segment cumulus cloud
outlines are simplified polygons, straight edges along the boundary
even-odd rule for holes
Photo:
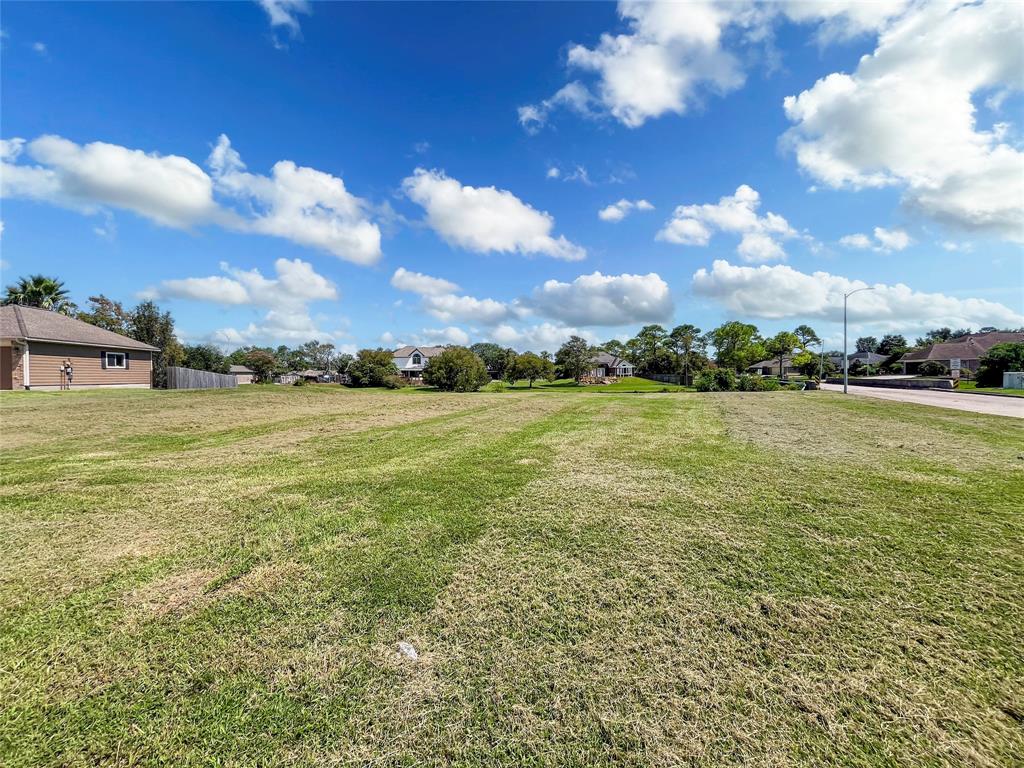
[[[29,198],[74,209],[89,214],[104,212],[107,207],[129,210],[160,225],[185,229],[212,224],[237,231],[275,236],[361,264],[374,263],[381,255],[379,226],[370,220],[366,202],[348,192],[341,178],[285,160],[274,164],[270,177],[249,173],[226,136],[221,135],[208,160],[211,175],[187,158],[175,155],[162,155],[102,142],[80,145],[59,136],[43,136],[29,142],[19,138],[0,141],[0,196]],[[236,211],[221,201],[241,203]]]
[[[742,236],[737,248],[737,253],[747,262],[758,262],[784,259],[787,255],[779,241],[796,237],[797,233],[782,216],[769,212],[762,217],[756,212],[760,206],[760,196],[756,191],[744,183],[736,191],[734,195],[721,197],[717,204],[687,205],[677,207],[672,216],[655,237],[659,240],[682,245],[707,246],[715,230]]]
[[[835,188],[900,187],[906,207],[950,226],[993,234],[1014,241],[1024,240],[1024,153],[1005,141],[1005,125],[982,131],[977,124],[974,97],[987,91],[1024,88],[1024,11],[1019,3],[990,2],[984,3],[919,3],[885,29],[873,54],[863,57],[852,74],[836,72],[821,79],[809,89],[784,100],[785,113],[793,125],[785,137],[801,168],[820,182]]]
[[[422,273],[415,272],[399,267],[393,275],[390,281],[392,286],[399,290],[410,292],[425,296],[451,294],[459,290],[459,286],[451,281],[426,275]]]
[[[338,299],[338,293],[335,285],[325,277],[317,273],[310,264],[299,259],[290,260],[281,258],[274,263],[276,277],[267,278],[257,269],[243,270],[221,261],[221,275],[165,280],[158,287],[145,292],[149,298],[174,298],[206,302],[229,306],[250,306],[268,309],[261,322],[251,323],[244,329],[222,328],[211,334],[210,339],[218,343],[235,346],[254,343],[307,341],[312,338],[331,340],[335,334],[319,328],[310,316],[308,306],[313,301]]]
[[[341,178],[312,168],[299,166],[291,161],[278,161],[273,167],[271,177],[248,173],[237,151],[232,148],[228,137],[222,133],[208,160],[218,191],[244,202],[252,212],[239,226],[249,231],[282,237],[306,246],[325,250],[340,258],[360,264],[373,264],[381,255],[381,234],[378,225],[369,220],[367,202],[349,193]]]
[[[672,317],[674,305],[667,283],[656,273],[641,275],[628,274],[610,275],[595,272],[588,275],[581,275],[571,283],[549,280],[535,290],[530,298],[524,302],[532,311],[568,324],[586,326],[609,326],[666,321]]]
[[[862,250],[872,250],[879,252],[886,253],[903,250],[911,244],[912,240],[906,232],[898,229],[888,230],[877,226],[873,232],[873,238],[863,233],[858,233],[842,237],[839,241],[840,245],[850,248]]]
[[[807,274],[785,265],[735,266],[724,260],[715,260],[710,271],[702,267],[692,276],[693,293],[716,300],[729,310],[744,316],[774,319],[797,317],[842,321],[843,295],[854,289],[868,287],[866,283],[821,271]],[[1001,304],[977,298],[960,299],[942,294],[916,291],[905,285],[875,283],[872,290],[859,293],[849,303],[850,321],[891,329],[948,326],[952,327],[1015,326],[1024,325],[1024,315]]]
[[[291,260],[280,258],[275,261],[276,278],[265,278],[258,269],[244,270],[233,267],[226,262],[221,262],[219,266],[224,275],[164,280],[154,294],[159,297],[180,298],[230,305],[247,305],[273,307],[304,305],[309,301],[338,299],[336,286],[329,280],[315,271],[312,265],[299,259]]]
[[[419,168],[402,182],[405,194],[426,210],[428,224],[444,239],[451,244],[475,252],[514,252],[524,254],[541,254],[565,260],[578,260],[585,257],[584,249],[568,241],[564,236],[552,237],[554,219],[545,212],[537,211],[510,192],[492,187],[474,187],[463,184],[440,171]]]
[[[598,342],[596,335],[588,331],[559,324],[545,322],[539,324],[517,328],[509,324],[502,324],[494,328],[491,332],[490,337],[494,342],[504,346],[508,346],[520,351],[531,350],[537,352],[546,350],[552,353],[573,335],[581,336],[592,343]]]
[[[58,136],[44,135],[30,142],[17,138],[0,142],[0,194],[5,197],[23,197],[52,203],[91,213],[106,205],[132,211],[164,226],[184,228],[215,220],[220,212],[214,200],[212,180],[200,167],[184,157],[145,152],[102,142],[80,145]],[[35,164],[19,163],[23,155],[34,160]]]
[[[467,346],[470,341],[470,335],[464,330],[456,326],[449,326],[444,328],[436,329],[425,328],[418,334],[414,335],[412,340],[415,345],[436,346],[445,346],[450,345]]]
[[[598,216],[601,220],[609,222],[617,222],[623,220],[632,210],[645,211],[649,211],[654,209],[653,205],[644,199],[632,201],[623,198],[616,202],[605,207],[598,212]]]

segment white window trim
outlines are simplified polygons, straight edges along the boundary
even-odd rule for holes
[[[125,353],[106,352],[106,369],[126,369],[126,362]],[[112,357],[116,360],[119,355],[120,357],[120,365],[111,362]]]

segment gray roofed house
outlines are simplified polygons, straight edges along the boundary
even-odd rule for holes
[[[879,364],[888,359],[888,356],[872,352],[854,352],[847,355],[851,367],[857,363],[874,366]],[[838,369],[842,369],[843,360],[842,355],[829,355],[828,358]]]
[[[403,377],[417,379],[422,377],[422,372],[430,358],[435,357],[443,352],[447,348],[442,346],[405,346],[392,351],[392,358],[394,363]]]
[[[594,367],[588,375],[599,378],[604,377],[617,377],[630,376],[634,375],[635,368],[632,363],[618,356],[602,351],[595,356],[593,360]]]
[[[236,382],[238,384],[252,384],[254,380],[255,372],[246,366],[242,365],[230,365],[228,372],[231,375],[235,376]]]

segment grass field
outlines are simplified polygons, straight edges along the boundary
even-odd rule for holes
[[[1018,389],[994,387],[977,387],[976,382],[972,381],[961,380],[957,386],[958,391],[969,392],[974,393],[1006,395],[1018,397],[1024,397],[1024,389]]]
[[[0,491],[0,764],[7,766],[167,765],[758,766],[1019,765],[1024,749],[1024,422],[822,392],[587,395],[573,389],[462,395],[344,390],[325,386],[178,392],[18,393],[0,398],[3,439]],[[400,641],[416,648],[416,660],[397,652]]]

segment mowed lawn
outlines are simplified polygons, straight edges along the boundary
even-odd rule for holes
[[[1024,751],[1024,425],[1021,421],[820,392],[624,394],[547,390],[465,394],[352,391],[326,386],[175,392],[18,393],[0,398],[3,449],[0,489],[0,763],[5,766],[168,765],[848,766],[885,765],[1019,765]],[[398,652],[400,641],[417,649],[415,661]]]

